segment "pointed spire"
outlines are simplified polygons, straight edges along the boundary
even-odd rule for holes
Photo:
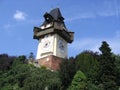
[[[56,9],[51,10],[49,14],[55,19],[53,20],[59,20],[57,19],[63,20],[64,20],[64,19],[61,13],[59,8],[54,8]]]

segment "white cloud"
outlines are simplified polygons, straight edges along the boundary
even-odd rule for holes
[[[115,13],[117,12],[111,11],[96,11],[98,12],[85,13],[81,13],[77,15],[70,17],[67,19],[66,18],[66,22],[71,22],[77,20],[87,19],[91,19],[99,17],[106,17],[115,16],[119,16]]]
[[[74,50],[77,54],[85,50],[89,50],[98,51],[98,49],[99,47],[97,46],[100,46],[102,40],[94,38],[81,38],[83,39],[75,40],[74,41],[71,45],[69,45],[70,50],[74,51],[72,50]]]
[[[103,2],[103,3],[99,5],[98,10],[97,12],[99,16],[106,16],[104,17],[109,16],[117,16],[116,8],[116,4],[115,4],[114,0],[110,1],[112,0],[106,0],[104,1]]]
[[[76,55],[85,50],[91,50],[95,52],[100,52],[99,49],[100,45],[101,47],[102,41],[106,41],[109,45],[112,50],[112,52],[116,54],[120,54],[120,37],[116,37],[117,35],[116,33],[116,36],[111,38],[83,38],[78,40],[74,40],[74,41],[70,46],[69,44],[69,48],[70,52],[68,53],[76,52],[74,54]]]
[[[17,20],[21,20],[19,21],[24,20],[25,20],[27,15],[25,15],[27,14],[21,11],[17,10],[13,16],[14,19]]]
[[[107,17],[114,16],[118,17],[119,16],[119,12],[120,12],[118,4],[113,0],[112,1],[110,0],[106,0],[102,2],[97,5],[95,3],[94,6],[95,8],[90,9],[82,11],[77,13],[75,11],[75,14],[70,16],[69,17],[66,21],[69,22],[76,20],[89,19],[100,17]]]
[[[66,19],[66,22],[70,22],[76,20],[82,19],[86,19],[95,18],[97,16],[93,13],[81,13],[81,14],[73,16],[73,17]]]

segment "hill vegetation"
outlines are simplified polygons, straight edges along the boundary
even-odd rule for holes
[[[39,68],[34,66],[30,64],[28,64],[28,59],[23,55],[18,57],[10,56],[6,54],[1,54],[0,57],[0,90],[119,90],[120,86],[120,55],[115,55],[115,54],[111,52],[111,49],[106,41],[103,41],[102,44],[99,49],[102,52],[100,53],[99,53],[91,51],[84,51],[79,54],[75,57],[72,57],[66,60],[63,60],[61,64],[60,63],[60,67],[59,71],[55,72],[48,70],[44,68]],[[33,55],[32,53],[30,57],[32,56]]]

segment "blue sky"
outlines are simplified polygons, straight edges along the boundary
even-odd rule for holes
[[[28,56],[30,52],[33,52],[35,55],[37,50],[38,41],[33,39],[33,27],[36,26],[40,26],[44,20],[43,15],[45,12],[49,12],[50,10],[54,8],[59,7],[63,16],[65,19],[65,23],[68,29],[74,32],[75,32],[74,42],[73,43],[69,45],[69,56],[75,56],[81,52],[85,50],[89,50],[98,51],[98,49],[101,45],[102,40],[109,42],[108,43],[112,49],[112,53],[113,52],[117,54],[120,54],[120,0],[0,0],[0,54],[5,53],[9,54],[10,55],[18,55],[16,56],[22,55],[26,55]]]

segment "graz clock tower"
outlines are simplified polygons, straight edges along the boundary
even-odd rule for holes
[[[74,32],[69,31],[66,27],[64,23],[64,19],[59,9],[60,8],[56,8],[52,10],[48,13],[47,12],[44,14],[44,18],[45,20],[42,25],[38,27],[34,27],[34,34],[33,38],[38,40],[39,41],[38,46],[38,48],[36,58],[38,62],[38,63],[40,66],[44,66],[49,69],[51,70],[55,70],[59,69],[59,64],[63,59],[67,59],[68,55],[68,43],[72,43],[73,39]]]

